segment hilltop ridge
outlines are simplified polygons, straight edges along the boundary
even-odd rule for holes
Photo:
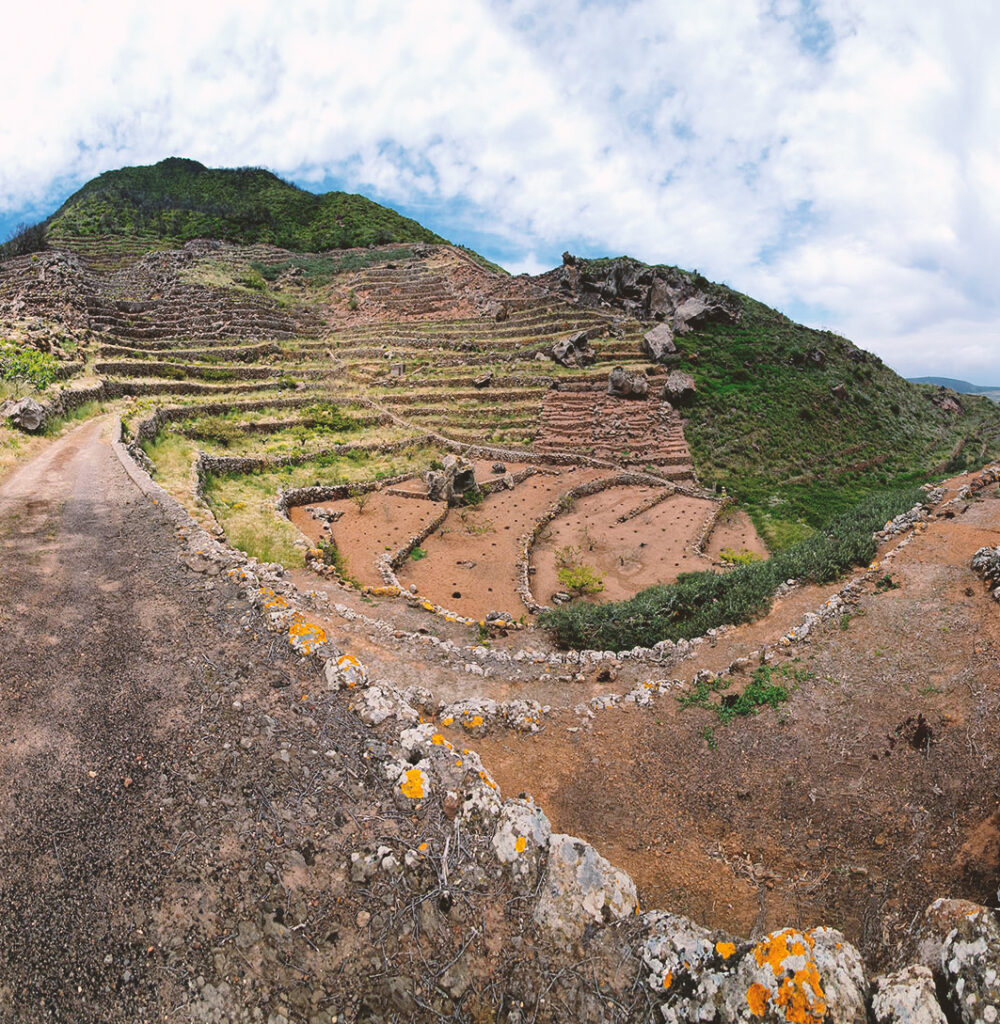
[[[116,235],[184,242],[196,238],[212,238],[243,244],[265,243],[305,252],[402,242],[441,243],[445,240],[417,222],[363,196],[339,191],[317,194],[296,187],[264,168],[211,169],[192,159],[170,157],[152,165],[121,168],[103,173],[72,194],[44,224],[44,237],[50,246],[68,238]]]

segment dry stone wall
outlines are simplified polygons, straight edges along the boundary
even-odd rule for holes
[[[372,732],[365,754],[379,766],[401,813],[423,816],[430,802],[440,805],[469,850],[493,851],[477,861],[477,870],[516,891],[529,907],[537,941],[564,950],[577,963],[608,942],[620,950],[620,963],[639,965],[629,990],[643,989],[644,1019],[668,1022],[849,1024],[951,1021],[966,1024],[996,1021],[1000,1012],[1000,923],[994,910],[963,901],[937,900],[917,924],[921,961],[885,977],[868,977],[857,950],[838,932],[828,928],[782,928],[754,941],[703,928],[684,917],[663,911],[640,912],[633,881],[580,838],[554,834],[543,811],[524,795],[507,801],[475,752],[456,749],[431,722],[420,722],[425,695],[371,679],[359,659],[334,647],[297,607],[301,600],[279,567],[261,566],[210,538],[134,464],[120,442],[115,452],[145,494],[158,502],[193,552],[236,585],[269,629],[282,636],[306,658],[315,659],[329,688],[353,694],[349,707]],[[420,900],[421,894],[440,891],[437,873],[422,871],[420,850],[398,858],[387,849],[353,851],[344,869],[356,884],[372,884],[385,872]],[[596,1022],[603,1019],[600,1004],[576,1018]]]

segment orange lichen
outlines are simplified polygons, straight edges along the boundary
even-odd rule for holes
[[[416,768],[407,769],[404,774],[405,778],[400,787],[402,793],[407,797],[414,800],[424,799],[425,793],[425,779],[424,774],[421,769]]]
[[[442,734],[436,733],[431,736],[431,743],[436,746],[444,745],[446,742]]]
[[[449,726],[453,724],[454,720],[453,716],[448,716],[442,720],[442,725]]]
[[[770,992],[766,987],[758,983],[753,983],[749,988],[747,992],[747,1001],[751,1011],[755,1016],[762,1017],[765,1015],[770,997]]]
[[[664,989],[669,989],[673,982],[673,972],[669,971],[664,975],[663,986]]]
[[[308,654],[312,647],[326,642],[326,633],[321,627],[300,620],[292,623],[289,627],[289,635],[290,641],[298,639]]]
[[[480,770],[479,775],[482,781],[490,788],[496,790],[496,783],[487,775],[485,771]]]
[[[520,835],[516,840],[514,846],[516,852],[520,854],[524,852],[526,848],[526,837]]]
[[[736,946],[732,943],[720,941],[716,943],[715,950],[724,960],[728,960],[736,951]]]
[[[818,969],[812,954],[815,943],[808,933],[800,935],[792,929],[786,929],[764,940],[755,947],[754,954],[759,966],[769,966],[775,979],[781,978],[775,1002],[784,1012],[785,1018],[790,1024],[822,1024],[826,1014],[827,1006]],[[801,957],[802,967],[789,966],[786,961]]]
[[[474,715],[462,722],[462,725],[467,729],[476,728],[482,726],[484,720],[481,715]]]

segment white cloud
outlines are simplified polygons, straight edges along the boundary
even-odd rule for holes
[[[569,246],[692,266],[776,305],[825,307],[835,325],[906,372],[930,367],[1000,380],[996,268],[1000,263],[1000,70],[991,53],[1000,28],[1000,8],[977,0],[957,0],[948,10],[927,0],[700,0],[497,2],[466,0],[277,3],[273,0],[223,0],[123,7],[119,0],[64,3],[58,19],[46,5],[24,5],[6,18],[5,88],[0,97],[0,214],[54,201],[72,185],[111,167],[185,154],[212,165],[263,164],[300,181],[342,180],[345,186],[441,214],[426,219],[457,240],[491,234],[513,269],[538,268]]]

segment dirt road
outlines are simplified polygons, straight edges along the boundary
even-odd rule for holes
[[[248,1020],[333,1019],[339,1008],[337,965],[352,945],[337,935],[341,919],[354,923],[336,875],[343,859],[333,854],[348,773],[330,768],[340,763],[364,779],[355,727],[332,698],[315,696],[316,672],[255,628],[246,608],[219,578],[194,572],[179,560],[172,527],[127,477],[111,449],[109,421],[92,421],[63,438],[0,485],[0,952],[0,1021],[232,1020],[222,1007],[240,1004]],[[364,806],[364,797],[351,801],[354,815]]]

